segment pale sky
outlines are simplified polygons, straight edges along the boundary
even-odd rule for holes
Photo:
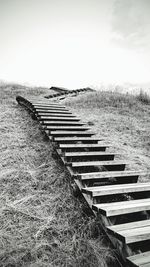
[[[98,86],[102,83],[114,83],[131,82],[135,83],[150,82],[150,0],[0,0],[0,80],[12,81],[37,85],[49,86],[54,85],[71,88],[77,88],[87,86]]]

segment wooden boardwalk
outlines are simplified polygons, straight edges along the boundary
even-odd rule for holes
[[[145,175],[149,178],[149,173],[145,173],[140,170],[138,171],[132,170],[132,162],[118,159],[118,154],[109,152],[108,148],[111,146],[103,139],[98,139],[85,123],[75,116],[64,106],[57,103],[53,103],[48,100],[28,99],[18,96],[16,99],[20,105],[24,105],[39,122],[42,129],[53,143],[55,143],[57,153],[68,170],[76,186],[76,190],[83,195],[93,213],[99,216],[108,236],[113,243],[120,251],[125,260],[127,266],[150,267],[150,221],[149,217],[150,211],[150,182],[138,183],[139,176]],[[131,165],[131,170],[126,170],[126,164]]]

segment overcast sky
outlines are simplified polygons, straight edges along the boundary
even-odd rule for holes
[[[93,85],[97,87],[100,83],[127,82],[150,82],[150,0],[0,0],[0,78],[8,81],[25,82],[37,85],[44,85],[48,86],[55,85],[73,88]]]

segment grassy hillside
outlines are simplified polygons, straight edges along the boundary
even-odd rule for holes
[[[124,154],[116,157],[122,159],[131,160],[131,163],[128,169],[144,170],[145,171],[150,170],[149,158],[150,156],[150,139],[149,135],[150,129],[150,104],[149,97],[140,93],[139,95],[135,96],[128,94],[122,94],[114,92],[103,92],[98,92],[90,93],[80,96],[77,98],[71,98],[65,101],[65,104],[77,115],[89,124],[98,137],[103,138],[109,142],[112,146],[109,150]]]
[[[91,215],[87,213],[88,208],[82,199],[74,197],[70,184],[70,177],[59,161],[50,142],[46,141],[40,131],[37,122],[32,120],[28,113],[22,107],[18,106],[15,100],[15,96],[19,94],[26,96],[35,96],[48,94],[50,91],[46,88],[30,88],[22,86],[12,85],[3,85],[0,89],[0,145],[1,149],[0,158],[0,256],[0,266],[6,267],[10,267],[30,266],[35,267],[52,266],[77,267],[120,266],[115,259],[115,250],[109,247],[108,240],[105,240],[105,236],[100,227],[100,222]],[[76,103],[74,100],[74,110],[84,117],[88,109],[88,114],[87,119],[95,124],[100,135],[106,136],[104,129],[108,124],[107,119],[109,112],[105,113],[103,108],[103,120],[101,120],[86,103],[84,110],[81,105],[81,100],[79,97]],[[99,128],[96,117],[103,126]],[[85,105],[88,98],[83,97]],[[94,117],[89,113],[93,111]],[[110,131],[107,126],[108,136]]]

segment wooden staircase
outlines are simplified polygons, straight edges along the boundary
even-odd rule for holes
[[[120,251],[124,257],[126,266],[150,267],[150,221],[149,217],[150,211],[150,182],[139,183],[138,181],[140,176],[146,175],[148,179],[149,174],[139,170],[126,170],[126,166],[133,163],[119,158],[120,154],[109,152],[110,144],[106,142],[103,138],[99,139],[94,136],[94,134],[85,123],[75,116],[64,106],[57,103],[51,103],[45,100],[28,99],[18,96],[16,101],[26,107],[39,122],[42,129],[50,139],[55,144],[56,150],[62,161],[68,170],[76,186],[87,202],[92,212],[100,217],[102,224],[109,238],[112,242]]]
[[[71,90],[62,90],[61,88],[57,87],[53,87],[49,88],[52,90],[56,90],[57,92],[57,93],[46,96],[44,97],[47,99],[58,98],[59,100],[63,99],[68,96],[75,96],[81,93],[85,92],[89,92],[94,91],[94,90],[90,88],[86,88]]]

